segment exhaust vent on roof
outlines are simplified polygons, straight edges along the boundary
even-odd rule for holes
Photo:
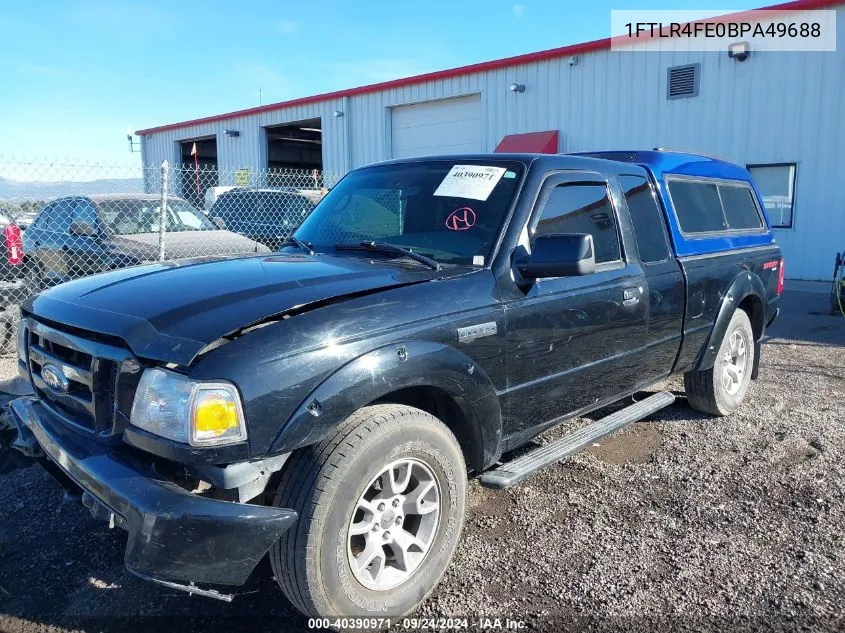
[[[691,97],[695,97],[699,95],[700,64],[697,63],[689,65],[670,67],[667,72],[667,99],[673,99]]]

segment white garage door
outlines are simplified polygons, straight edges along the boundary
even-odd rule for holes
[[[392,157],[398,158],[437,154],[473,153],[481,151],[481,107],[480,94],[464,97],[426,102],[412,105],[392,107],[391,116],[391,133]]]

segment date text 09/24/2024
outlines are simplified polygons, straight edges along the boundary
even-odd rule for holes
[[[307,624],[309,629],[318,630],[343,630],[347,629],[358,630],[362,629],[387,630],[391,629],[412,631],[421,630],[521,630],[525,629],[526,624],[523,620],[507,618],[478,616],[474,618],[435,617],[427,618],[310,618]]]

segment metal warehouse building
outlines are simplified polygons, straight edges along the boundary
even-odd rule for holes
[[[356,167],[395,157],[514,149],[553,152],[665,147],[715,155],[749,166],[761,190],[778,240],[785,253],[789,278],[827,279],[837,250],[845,250],[845,205],[841,191],[845,175],[842,157],[845,146],[845,52],[763,52],[752,50],[743,62],[722,52],[682,52],[672,40],[660,40],[657,51],[614,51],[607,39],[457,68],[138,131],[144,165],[192,163],[191,148],[195,142],[201,163],[217,170],[220,185],[234,184],[236,170],[278,168],[315,169],[338,175]],[[799,10],[835,9],[837,29],[845,32],[845,1],[801,0],[772,8]]]

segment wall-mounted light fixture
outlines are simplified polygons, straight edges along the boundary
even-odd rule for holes
[[[335,110],[332,115],[336,118],[340,118],[344,116],[344,114],[343,112],[339,110]]]
[[[516,93],[521,93],[525,92],[525,84],[513,83],[509,86],[509,91]]]
[[[746,41],[729,44],[728,49],[728,54],[729,58],[740,62],[744,61],[749,57],[750,51],[750,44]]]
[[[569,57],[568,64],[571,67],[578,65],[579,61],[579,56],[577,55],[573,55]]]
[[[140,152],[141,143],[140,140],[135,140],[134,136],[132,132],[131,128],[127,127],[126,132],[127,132],[126,136],[128,143],[129,147],[129,151],[133,153],[136,152]]]
[[[240,133],[239,130],[231,129],[224,129],[224,134],[230,138],[239,137]]]

